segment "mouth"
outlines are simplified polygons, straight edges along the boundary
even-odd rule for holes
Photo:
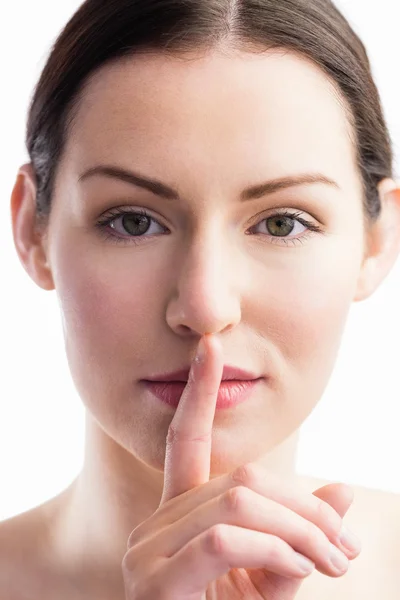
[[[238,367],[228,365],[224,365],[222,376],[222,382],[229,381],[241,382],[248,381],[255,381],[264,377],[263,375],[260,375],[253,372],[244,370]],[[145,381],[156,382],[175,382],[187,383],[191,367],[189,366],[185,368],[174,372],[153,375],[145,378]]]
[[[264,378],[260,378],[247,380],[236,380],[234,379],[221,381],[218,392],[216,404],[216,410],[231,408],[243,402],[251,396],[254,390]],[[144,381],[147,390],[152,394],[152,397],[156,397],[164,403],[175,408],[178,406],[182,395],[187,384],[187,381],[150,381]]]

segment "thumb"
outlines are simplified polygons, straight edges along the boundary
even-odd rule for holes
[[[330,483],[314,491],[313,494],[327,503],[334,508],[342,519],[348,511],[354,499],[354,492],[351,487],[343,483]]]

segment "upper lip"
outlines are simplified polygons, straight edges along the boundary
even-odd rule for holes
[[[229,365],[224,365],[222,377],[222,380],[252,380],[261,378],[263,376]],[[189,377],[190,367],[177,371],[169,373],[165,373],[147,377],[146,380],[151,381],[176,381],[187,382]]]

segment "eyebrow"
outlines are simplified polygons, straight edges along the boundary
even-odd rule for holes
[[[116,178],[128,183],[147,190],[157,195],[169,200],[180,200],[179,193],[174,189],[159,181],[154,179],[150,179],[132,171],[117,167],[108,165],[98,165],[87,170],[79,176],[78,181],[84,181],[93,176],[99,175],[111,178]],[[325,184],[340,189],[340,187],[337,182],[323,174],[319,173],[304,173],[296,175],[273,179],[260,184],[254,185],[242,191],[240,198],[243,201],[257,199],[269,194],[291,187],[309,184]]]

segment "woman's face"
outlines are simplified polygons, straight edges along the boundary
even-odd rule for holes
[[[200,337],[207,332],[217,334],[223,346],[224,363],[248,369],[268,378],[255,390],[251,398],[234,409],[215,412],[211,473],[221,473],[267,453],[297,429],[320,399],[332,371],[349,309],[355,297],[364,248],[361,187],[344,109],[325,75],[310,62],[289,53],[239,54],[235,56],[214,52],[190,61],[158,55],[134,57],[103,68],[90,80],[77,113],[58,172],[47,242],[48,258],[61,307],[68,359],[75,384],[83,402],[107,434],[137,458],[157,469],[163,469],[166,435],[174,410],[151,396],[141,381],[149,376],[188,367]],[[115,177],[94,175],[79,180],[87,170],[102,165],[114,166],[160,182],[176,190],[176,199],[169,199]],[[242,200],[241,191],[266,181],[313,174],[333,181],[278,187],[274,192]],[[135,212],[144,209],[150,217],[142,223],[117,215],[115,209]],[[292,222],[275,215],[284,209],[295,215]],[[297,217],[321,229],[312,232]],[[96,225],[110,216],[113,225]]]

